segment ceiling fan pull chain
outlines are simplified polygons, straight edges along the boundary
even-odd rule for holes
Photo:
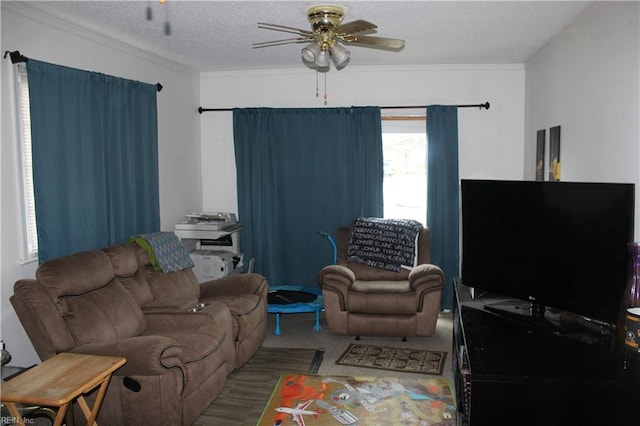
[[[316,83],[315,87],[316,95],[317,99],[319,96],[319,90],[318,75],[318,71],[316,71]]]
[[[324,76],[324,104],[326,107],[327,103],[327,74],[325,71]]]
[[[159,0],[160,4],[164,6],[165,8],[165,15],[164,30],[164,34],[167,36],[171,35],[171,25],[169,19],[169,8],[167,4],[166,5],[166,0]]]

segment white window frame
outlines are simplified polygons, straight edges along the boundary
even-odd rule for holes
[[[414,133],[424,134],[426,143],[426,118],[424,109],[393,109],[382,112],[382,126],[383,140],[385,133],[396,133],[400,134],[407,133],[407,134]],[[426,203],[425,206],[425,218],[414,218],[417,220],[426,225]],[[427,164],[425,164],[425,172],[428,172],[427,168]],[[427,161],[425,155],[425,162]]]
[[[19,146],[20,166],[22,171],[21,188],[21,206],[23,245],[20,262],[24,264],[38,260],[38,241],[36,221],[32,161],[31,140],[31,132],[29,90],[26,67],[26,63],[18,63],[15,68],[16,106],[16,112],[18,128],[17,133]]]

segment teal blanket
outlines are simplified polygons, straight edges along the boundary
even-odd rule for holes
[[[134,236],[128,239],[127,243],[132,244],[136,244],[143,248],[149,255],[150,260],[154,269],[158,271],[169,272],[174,272],[193,267],[194,265],[186,249],[178,237],[172,232],[156,232]]]

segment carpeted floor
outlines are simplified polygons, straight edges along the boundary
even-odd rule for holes
[[[224,391],[200,417],[194,424],[195,426],[246,425],[255,425],[281,373],[287,371],[305,373],[312,363],[317,348],[324,350],[323,359],[316,374],[346,376],[414,378],[425,376],[419,373],[391,372],[368,368],[339,365],[335,362],[351,343],[429,350],[447,352],[442,377],[453,383],[451,359],[452,341],[452,313],[441,314],[438,320],[436,334],[432,337],[409,337],[405,343],[400,338],[374,337],[363,336],[357,343],[352,336],[335,336],[328,333],[323,312],[321,316],[322,331],[314,332],[315,314],[311,313],[281,315],[280,325],[282,334],[275,337],[275,315],[270,313],[266,340],[262,348],[249,363],[229,377]],[[274,348],[290,348],[307,349],[303,351],[288,350],[284,351],[270,351]],[[253,390],[262,390],[267,396],[251,396]]]
[[[337,364],[355,366],[400,372],[413,372],[432,375],[441,375],[443,371],[447,353],[438,351],[408,348],[400,348],[385,346],[350,344],[349,346],[336,362]]]

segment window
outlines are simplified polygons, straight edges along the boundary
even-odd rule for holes
[[[384,218],[409,219],[414,219],[426,225],[427,193],[427,156],[426,129],[424,116],[388,116],[384,115],[382,123],[384,173],[383,185]]]
[[[18,138],[20,146],[22,173],[22,202],[24,225],[23,229],[24,241],[23,257],[22,262],[25,263],[38,259],[38,243],[35,212],[35,203],[33,185],[31,142],[31,129],[29,95],[29,90],[26,66],[23,62],[16,65],[16,91],[18,127]]]

